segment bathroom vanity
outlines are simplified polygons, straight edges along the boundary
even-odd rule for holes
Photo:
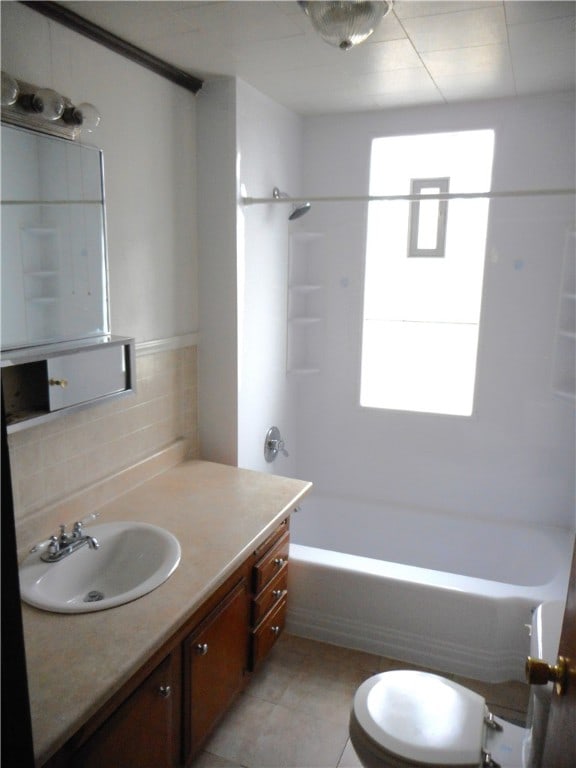
[[[113,609],[79,614],[48,613],[23,605],[23,612],[35,751],[37,766],[137,766],[158,768],[188,765],[199,752],[226,710],[248,683],[252,673],[265,659],[284,627],[287,598],[287,579],[290,514],[310,488],[310,483],[201,461],[180,463],[100,508],[98,522],[137,520],[162,526],[178,537],[182,550],[181,562],[168,581],[144,597]]]

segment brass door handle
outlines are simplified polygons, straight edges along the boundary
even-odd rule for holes
[[[68,380],[64,379],[60,379],[50,378],[48,382],[50,386],[58,386],[64,388],[68,387]]]
[[[566,659],[562,656],[558,656],[557,663],[553,666],[542,660],[527,657],[525,667],[525,671],[527,682],[532,685],[544,685],[550,682],[554,682],[556,693],[562,696],[566,691],[568,680],[568,664]]]

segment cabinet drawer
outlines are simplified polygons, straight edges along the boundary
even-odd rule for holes
[[[279,571],[288,562],[289,544],[289,532],[287,531],[277,543],[258,561],[254,567],[253,583],[254,585],[254,593],[258,594],[263,588]]]
[[[258,561],[267,552],[269,548],[289,530],[289,517],[283,521],[254,552],[254,556]]]
[[[252,600],[252,626],[256,626],[263,618],[273,606],[287,595],[288,571],[287,565],[284,565],[280,571],[268,584],[257,597]]]
[[[286,620],[287,601],[285,597],[277,607],[272,610],[261,623],[252,633],[252,670],[266,657],[284,629]]]

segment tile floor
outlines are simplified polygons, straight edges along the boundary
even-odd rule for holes
[[[286,634],[279,641],[244,693],[223,720],[203,752],[193,764],[193,768],[357,768],[361,765],[348,739],[348,721],[352,698],[358,685],[372,674],[394,668],[416,668],[411,665],[374,655],[338,647]],[[495,714],[518,724],[525,722],[528,699],[528,686],[520,682],[488,684],[453,676],[455,680],[483,695]]]

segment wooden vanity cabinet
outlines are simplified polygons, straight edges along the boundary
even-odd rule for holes
[[[78,731],[53,758],[44,764],[44,768],[173,768],[189,764],[200,751],[220,719],[249,681],[251,671],[266,657],[284,628],[286,612],[289,523],[286,519],[202,605],[174,635],[95,716]]]

